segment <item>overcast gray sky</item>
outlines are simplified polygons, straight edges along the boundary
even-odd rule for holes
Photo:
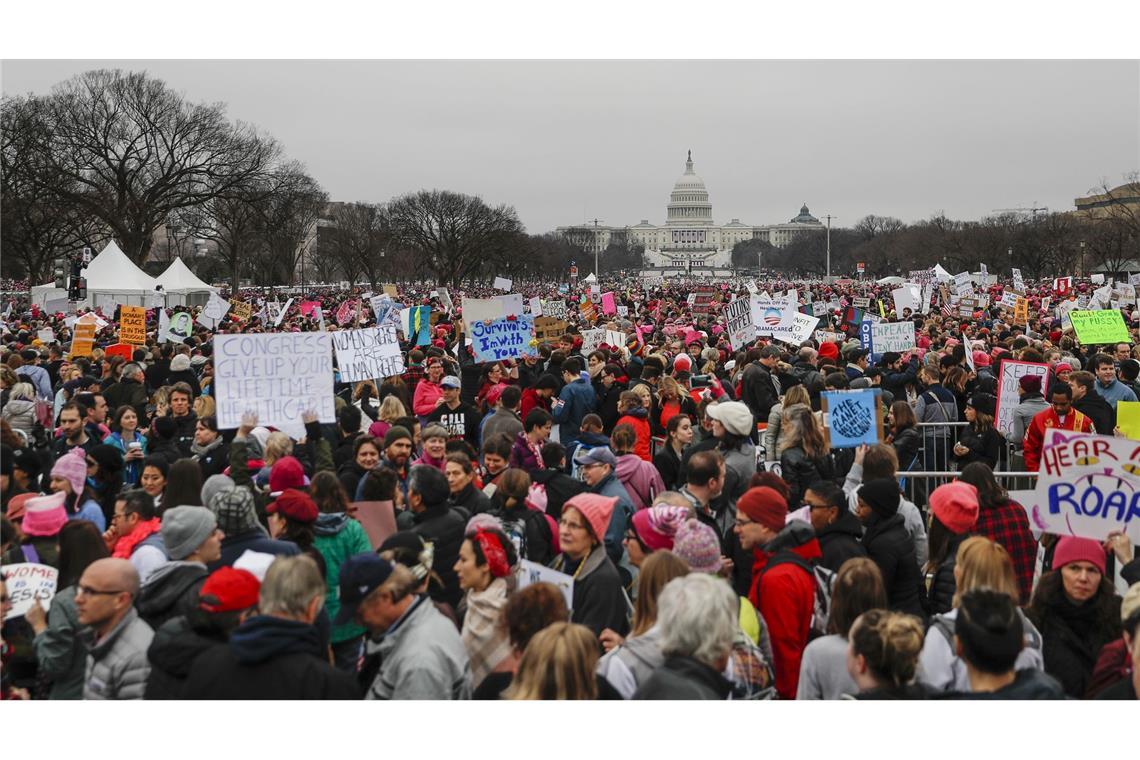
[[[1116,186],[1126,172],[1140,170],[1140,65],[1135,61],[643,61],[67,61],[4,61],[3,93],[46,92],[56,83],[91,67],[145,69],[196,101],[224,101],[231,117],[255,123],[281,140],[290,156],[302,161],[336,201],[378,201],[421,188],[450,189],[513,205],[531,233],[598,217],[607,224],[663,223],[670,190],[683,169],[688,148],[709,190],[715,221],[766,224],[788,221],[805,201],[817,217],[830,213],[844,227],[870,212],[915,221],[942,210],[955,219],[976,219],[1000,208],[1038,205],[1061,211],[1103,179]]]

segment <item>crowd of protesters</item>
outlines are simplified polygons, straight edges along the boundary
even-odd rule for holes
[[[3,697],[30,699],[1135,699],[1140,681],[1140,561],[1123,533],[1102,541],[1035,533],[999,477],[1012,470],[1036,472],[1048,428],[1121,436],[1116,405],[1140,397],[1136,305],[1121,304],[1130,342],[1085,346],[1042,300],[1062,301],[1045,282],[1028,287],[1029,319],[1018,325],[998,306],[980,307],[967,318],[940,307],[894,314],[888,285],[780,281],[652,284],[631,276],[603,280],[618,309],[604,316],[588,284],[517,286],[521,295],[566,304],[565,330],[517,361],[478,363],[467,343],[460,297],[490,295],[485,287],[452,292],[453,306],[429,283],[401,287],[395,297],[406,305],[430,304],[434,316],[427,344],[401,344],[406,370],[401,375],[335,386],[335,423],[306,413],[303,435],[291,437],[247,413],[235,429],[218,426],[211,339],[217,333],[338,330],[371,324],[362,288],[310,291],[321,312],[228,317],[181,340],[158,340],[158,309],[148,310],[148,343],[117,352],[117,314],[106,309],[91,352],[69,353],[75,315],[49,314],[19,298],[5,310],[1,366],[3,565],[44,564],[59,572],[53,599],[10,617],[9,588],[4,589]],[[792,346],[761,337],[734,351],[720,309],[755,288],[831,305],[818,324],[831,339]],[[824,391],[878,388],[885,435],[877,445],[832,450],[820,419]],[[916,350],[872,356],[859,342],[856,297],[879,301],[882,318],[916,324]],[[1001,364],[1010,359],[1048,364],[1048,382],[1026,375],[1008,436],[994,426]],[[557,584],[524,581],[523,561],[573,578],[569,598]],[[379,502],[394,521],[382,540],[374,541],[360,515]],[[620,331],[627,340],[583,351],[583,329]],[[937,488],[906,488],[907,472],[946,472]],[[341,326],[334,315],[346,300],[362,302]],[[707,303],[686,298],[696,287],[712,294]],[[1096,287],[1078,280],[1073,300]],[[996,305],[1004,285],[988,288]]]

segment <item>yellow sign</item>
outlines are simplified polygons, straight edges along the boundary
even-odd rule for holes
[[[1133,440],[1140,440],[1140,402],[1119,401],[1117,405],[1117,425],[1126,438]]]
[[[397,286],[391,283],[386,283],[382,285],[382,292],[390,296],[394,299],[398,297]]]
[[[76,323],[74,327],[70,355],[73,358],[79,356],[90,356],[94,347],[96,328],[94,324],[80,321]]]
[[[120,305],[120,342],[135,345],[145,345],[146,339],[146,311],[144,307],[138,306]]]
[[[1028,300],[1023,297],[1017,297],[1014,312],[1014,321],[1027,324],[1028,320]]]
[[[252,315],[252,308],[251,304],[235,299],[230,300],[232,312],[232,316],[239,320],[244,322],[249,320]]]

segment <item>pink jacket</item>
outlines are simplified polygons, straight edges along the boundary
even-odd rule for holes
[[[413,412],[420,417],[425,417],[435,411],[437,399],[443,398],[443,392],[441,386],[424,378],[417,383],[413,399]]]
[[[667,490],[664,484],[660,474],[654,465],[643,460],[637,454],[625,454],[617,457],[616,477],[623,485],[628,493],[635,510],[643,509],[651,505],[655,496]]]

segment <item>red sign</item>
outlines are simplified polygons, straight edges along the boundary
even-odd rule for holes
[[[1072,277],[1063,277],[1061,278],[1056,278],[1054,282],[1054,291],[1057,296],[1064,296],[1068,294],[1072,286]]]
[[[578,274],[578,270],[577,266],[571,266],[569,270],[570,275],[572,278],[576,278]]]
[[[857,272],[862,275],[865,271],[865,262],[858,262],[857,265]]]

